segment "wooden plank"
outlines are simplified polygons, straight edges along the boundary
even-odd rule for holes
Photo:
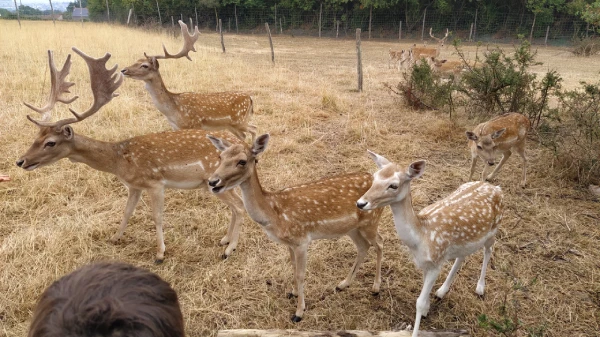
[[[248,329],[237,329],[233,330],[219,330],[216,337],[410,337],[413,332],[409,330],[397,331],[380,331],[376,332],[356,330],[328,331],[308,331],[272,329],[268,330]],[[419,337],[468,337],[466,330],[441,330],[439,331],[419,331]]]

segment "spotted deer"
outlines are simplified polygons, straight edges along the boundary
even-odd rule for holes
[[[52,88],[48,103],[44,108],[35,108],[29,104],[25,104],[43,115],[41,122],[27,115],[28,119],[39,127],[39,132],[30,148],[17,162],[17,166],[29,171],[51,164],[63,158],[67,158],[74,162],[83,163],[97,170],[114,174],[127,187],[129,194],[123,217],[118,231],[111,239],[114,243],[121,238],[143,191],[147,192],[150,198],[153,219],[156,225],[157,245],[156,262],[161,263],[164,258],[165,247],[163,233],[164,188],[189,189],[206,188],[206,181],[216,168],[218,161],[218,153],[208,140],[206,130],[181,130],[140,136],[117,142],[105,142],[76,134],[70,124],[84,120],[94,114],[119,94],[114,93],[122,83],[122,75],[115,72],[117,65],[108,71],[104,66],[110,57],[108,53],[103,57],[96,60],[77,49],[72,49],[83,58],[88,65],[94,100],[92,107],[84,113],[80,114],[71,109],[74,118],[65,119],[55,122],[49,122],[49,113],[56,102],[73,102],[77,97],[68,99],[64,96],[73,83],[64,81],[71,67],[70,54],[61,70],[57,71],[53,60],[52,51],[48,53],[52,83]],[[216,196],[228,205],[232,213],[231,220],[227,233],[220,242],[224,245],[228,243],[224,257],[228,256],[235,250],[244,213],[242,199],[232,190]],[[218,135],[235,144],[242,142],[228,132],[219,132]]]
[[[277,192],[267,192],[262,187],[257,174],[257,158],[266,149],[269,139],[269,134],[258,136],[251,148],[245,144],[231,144],[228,140],[209,136],[212,143],[221,153],[219,166],[209,180],[209,184],[217,195],[231,190],[237,186],[241,188],[244,205],[251,218],[260,225],[269,238],[288,247],[294,275],[292,291],[287,297],[297,296],[297,309],[291,319],[294,323],[301,321],[305,310],[304,287],[308,248],[312,240],[339,238],[346,235],[350,237],[356,246],[358,252],[354,265],[345,279],[337,285],[338,291],[349,286],[365,258],[370,246],[374,246],[377,254],[375,279],[372,290],[375,294],[379,292],[381,281],[382,239],[378,233],[378,222],[383,210],[363,211],[357,209],[354,204],[356,199],[368,189],[372,180],[371,175],[367,173],[358,173],[339,175],[300,185],[287,188]]]
[[[253,114],[253,101],[250,95],[238,92],[199,93],[195,92],[173,93],[166,88],[159,71],[159,59],[177,59],[183,57],[190,59],[189,52],[196,51],[194,45],[200,35],[197,26],[193,34],[189,33],[187,25],[179,20],[184,41],[181,51],[176,54],[170,54],[163,45],[164,55],[149,56],[144,53],[144,57],[133,64],[123,69],[122,73],[127,77],[145,82],[145,86],[158,110],[163,113],[174,130],[185,129],[228,130],[241,140],[245,139],[245,133],[250,133],[254,140],[256,133],[256,127],[248,123]]]
[[[437,45],[435,48],[429,47],[417,47],[416,44],[412,47],[411,52],[411,63],[414,64],[422,59],[426,59],[429,57],[435,57],[435,58],[439,57],[442,48],[449,34],[449,30],[447,28],[444,38],[436,38],[432,33],[432,29],[431,27],[429,33],[431,38],[435,39],[437,41]]]
[[[389,69],[392,62],[396,64],[398,70],[405,67],[410,61],[411,55],[411,51],[402,49],[401,51],[396,51],[391,49],[389,50],[388,69]]]
[[[428,63],[432,69],[434,71],[445,77],[451,75],[455,77],[455,78],[459,78],[464,70],[464,65],[462,61],[456,60],[451,60],[441,59],[434,57],[428,57],[427,60]]]
[[[528,130],[530,129],[530,120],[525,116],[518,113],[508,113],[496,117],[484,123],[478,124],[472,132],[467,131],[466,135],[469,141],[469,147],[471,151],[471,166],[469,180],[471,180],[474,173],[477,160],[480,156],[484,162],[484,168],[481,176],[481,180],[491,180],[495,178],[498,172],[511,155],[514,149],[521,157],[523,162],[521,186],[526,186],[526,169],[527,159],[525,155],[525,142]],[[502,159],[490,175],[486,175],[488,167],[495,165],[496,153],[503,153]]]
[[[412,204],[410,185],[411,181],[421,176],[425,169],[425,161],[417,161],[404,168],[369,150],[370,155],[380,169],[374,175],[372,187],[355,203],[360,210],[377,210],[389,205],[392,211],[396,230],[401,240],[409,249],[417,266],[424,274],[424,283],[420,294],[416,302],[416,316],[412,337],[418,336],[421,317],[427,316],[430,305],[429,294],[446,260],[455,259],[454,264],[445,281],[436,293],[436,297],[443,298],[449,290],[455,276],[465,258],[483,247],[484,251],[483,265],[475,293],[484,295],[486,269],[489,262],[496,233],[502,217],[503,206],[502,201],[503,197],[501,188],[484,182],[473,182],[465,183],[447,197],[426,207],[416,214]]]

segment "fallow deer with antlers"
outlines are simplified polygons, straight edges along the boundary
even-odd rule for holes
[[[413,64],[421,60],[421,59],[425,59],[429,57],[434,57],[436,58],[440,56],[441,49],[444,45],[445,41],[449,35],[449,31],[447,28],[444,38],[439,38],[435,37],[432,33],[432,28],[430,28],[430,37],[437,41],[437,45],[435,48],[429,47],[416,47],[416,43],[411,50],[411,63]]]
[[[469,180],[471,180],[473,176],[478,157],[481,157],[484,162],[484,168],[481,176],[481,180],[491,180],[495,178],[498,172],[511,155],[513,149],[521,156],[523,164],[521,186],[526,186],[526,171],[527,159],[525,155],[525,142],[527,134],[531,126],[529,119],[524,115],[517,113],[508,113],[496,117],[484,123],[477,125],[473,131],[467,131],[466,135],[469,141],[469,146],[471,153],[471,166]],[[495,165],[496,153],[502,153],[502,159],[490,175],[486,175],[488,167]]]
[[[426,207],[416,215],[413,208],[410,187],[411,180],[421,177],[425,169],[425,161],[414,162],[406,168],[400,167],[381,156],[369,151],[370,155],[380,169],[374,175],[372,187],[355,203],[360,210],[378,210],[390,204],[397,233],[401,240],[409,249],[417,266],[424,274],[424,283],[420,294],[416,302],[416,317],[412,336],[417,337],[422,316],[427,316],[430,305],[429,295],[445,261],[455,258],[455,263],[442,286],[436,292],[436,297],[443,298],[448,291],[458,270],[466,257],[484,247],[484,256],[482,269],[475,293],[484,295],[486,269],[489,262],[496,233],[502,217],[503,206],[502,202],[503,196],[501,188],[484,182],[470,182],[462,185],[449,196]]]
[[[184,129],[227,130],[231,132],[240,139],[245,139],[245,132],[251,133],[253,141],[256,135],[256,127],[248,123],[253,114],[253,101],[250,95],[238,92],[198,93],[194,92],[176,93],[171,92],[166,88],[159,71],[159,59],[176,59],[184,57],[190,60],[189,51],[196,51],[194,45],[199,36],[197,25],[193,34],[189,33],[187,25],[179,20],[184,41],[182,49],[176,54],[170,54],[163,44],[164,55],[149,56],[144,53],[144,58],[140,59],[135,63],[123,69],[122,73],[127,77],[145,82],[145,86],[152,98],[154,104],[160,112],[164,114],[174,130]]]
[[[218,166],[218,153],[207,139],[205,130],[181,130],[140,136],[118,142],[104,142],[76,134],[70,125],[90,117],[117,96],[115,92],[124,79],[120,73],[115,73],[117,66],[109,70],[104,67],[111,54],[98,59],[93,58],[73,47],[74,51],[84,59],[88,66],[94,100],[93,104],[85,113],[79,114],[70,109],[75,118],[64,119],[53,123],[48,121],[50,113],[56,102],[72,103],[78,96],[70,98],[65,97],[73,83],[65,81],[71,66],[70,54],[62,69],[58,72],[54,64],[52,52],[48,51],[52,86],[48,102],[44,108],[36,108],[26,102],[27,106],[42,114],[44,120],[38,121],[28,116],[26,117],[40,128],[39,132],[30,148],[17,162],[18,166],[29,171],[55,162],[63,158],[68,158],[74,162],[81,162],[95,169],[116,175],[128,189],[129,194],[124,214],[118,231],[110,241],[118,241],[125,231],[128,221],[140,199],[143,190],[149,194],[157,235],[157,245],[156,262],[161,263],[164,258],[165,247],[163,233],[164,188],[189,189],[206,187],[206,180]],[[227,233],[220,244],[229,244],[225,251],[225,257],[229,256],[236,248],[244,211],[242,199],[233,191],[227,191],[216,196],[231,208],[231,221]],[[235,144],[242,142],[227,132],[219,132],[220,136]]]
[[[266,192],[262,187],[257,174],[257,158],[266,149],[270,136],[266,134],[258,137],[250,148],[245,144],[233,144],[225,139],[209,136],[210,140],[221,153],[219,166],[209,180],[212,191],[218,195],[240,186],[244,205],[251,218],[258,223],[273,241],[286,245],[289,251],[294,275],[293,289],[290,296],[298,296],[296,312],[292,317],[292,322],[299,322],[302,318],[305,310],[304,287],[308,248],[312,240],[337,238],[347,235],[353,240],[358,252],[355,262],[347,277],[336,288],[343,289],[349,286],[365,258],[370,246],[374,246],[377,254],[375,280],[372,288],[374,293],[379,293],[381,278],[382,239],[378,233],[378,222],[381,216],[382,210],[362,211],[355,208],[355,200],[368,189],[372,181],[371,175],[367,173],[359,173],[340,175],[297,186],[287,188],[277,192]]]

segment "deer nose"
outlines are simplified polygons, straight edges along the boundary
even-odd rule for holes
[[[123,69],[122,71],[121,69],[121,73],[125,74],[127,71],[127,69]]]
[[[359,200],[356,204],[359,209],[362,209],[369,203],[364,201]]]
[[[208,183],[211,187],[215,187],[220,181],[220,179],[215,179],[213,180],[209,180]]]
[[[16,164],[18,167],[22,167],[23,163],[24,165],[25,160],[21,159],[17,161]]]
[[[490,166],[494,166],[495,164],[495,162],[493,161],[488,161],[488,165]]]

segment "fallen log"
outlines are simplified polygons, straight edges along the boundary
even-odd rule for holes
[[[236,329],[232,330],[219,330],[216,337],[410,337],[413,332],[409,330],[395,331],[377,331],[379,332],[356,330],[326,331],[311,331],[283,330],[273,329],[269,330],[249,329]],[[439,331],[419,331],[419,337],[468,337],[467,330],[441,330]]]

